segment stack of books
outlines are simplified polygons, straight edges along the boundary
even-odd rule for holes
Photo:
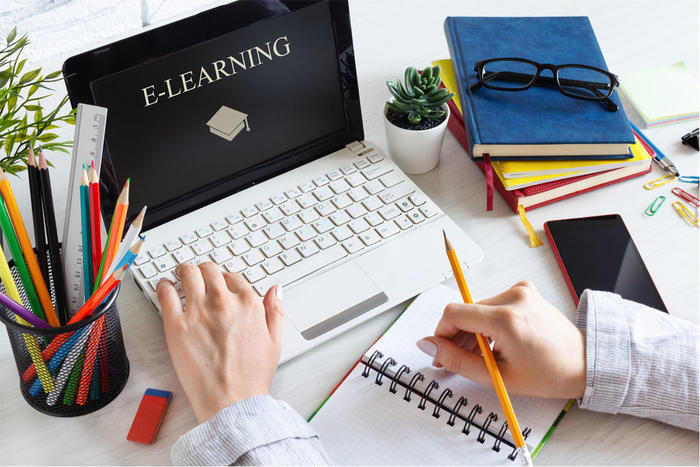
[[[487,209],[492,209],[493,188],[497,190],[514,211],[521,205],[527,210],[548,204],[647,173],[651,170],[651,158],[642,145],[637,142],[615,91],[609,98],[621,108],[613,113],[599,102],[574,99],[562,94],[553,86],[533,86],[525,91],[511,92],[481,88],[474,91],[469,90],[478,80],[474,67],[475,62],[491,58],[518,57],[541,63],[588,65],[608,70],[589,21],[587,17],[536,17],[530,18],[448,17],[444,23],[452,60],[440,60],[432,63],[442,67],[443,86],[458,94],[450,103],[451,115],[447,125],[487,177]],[[550,71],[544,70],[542,75],[551,77]]]

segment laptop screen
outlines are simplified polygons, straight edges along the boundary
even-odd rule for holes
[[[324,1],[272,16],[180,50],[92,80],[89,84],[94,103],[108,108],[105,144],[110,162],[104,166],[113,173],[114,185],[110,190],[112,199],[128,176],[131,181],[129,218],[133,217],[143,205],[148,205],[151,227],[323,154],[313,154],[313,148],[329,151],[340,148],[317,144],[346,131],[348,126],[342,72],[339,62],[348,50],[338,50],[330,3]]]

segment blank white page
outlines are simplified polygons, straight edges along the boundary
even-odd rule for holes
[[[329,453],[335,462],[346,464],[487,464],[500,463],[513,464],[506,457],[513,449],[504,444],[499,452],[492,451],[495,437],[487,436],[483,445],[476,440],[479,429],[473,426],[469,435],[461,433],[465,423],[457,418],[454,426],[447,426],[448,413],[442,410],[439,419],[431,416],[436,405],[428,400],[424,411],[417,408],[421,396],[414,394],[410,403],[403,400],[405,389],[398,385],[396,394],[389,392],[391,379],[403,364],[410,367],[411,373],[401,375],[400,381],[408,384],[417,372],[423,373],[424,379],[414,386],[419,393],[424,393],[431,381],[435,380],[439,384],[429,395],[436,400],[445,388],[451,388],[452,396],[445,399],[445,406],[454,407],[460,397],[467,397],[467,405],[458,410],[460,415],[467,416],[476,403],[483,408],[472,420],[481,427],[491,411],[498,416],[490,425],[489,432],[497,434],[505,420],[493,389],[432,366],[432,359],[414,346],[416,341],[426,336],[432,335],[447,303],[462,301],[457,291],[440,285],[421,294],[382,337],[362,357],[366,363],[377,350],[384,356],[374,359],[369,377],[363,377],[364,363],[358,365],[311,421],[312,426],[318,430]],[[540,399],[510,395],[521,430],[528,428],[532,430],[526,441],[532,451],[537,446],[566,404],[565,400]],[[385,367],[382,386],[375,384],[377,371],[390,356],[396,361],[395,365]],[[509,432],[505,438],[512,441]]]

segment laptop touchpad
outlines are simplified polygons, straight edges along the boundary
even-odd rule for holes
[[[284,290],[284,306],[285,312],[292,323],[301,333],[306,340],[311,340],[345,323],[382,304],[387,302],[388,298],[384,292],[380,290],[363,270],[354,261],[340,266],[328,272],[308,280],[297,286],[293,286]]]

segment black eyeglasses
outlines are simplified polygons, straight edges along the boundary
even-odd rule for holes
[[[609,98],[619,82],[617,76],[607,71],[592,66],[572,64],[561,65],[541,64],[522,58],[494,58],[477,62],[474,67],[480,80],[469,89],[474,92],[483,86],[490,89],[505,91],[523,91],[536,84],[554,86],[564,95],[579,99],[605,102],[608,111],[618,111],[618,105]],[[539,76],[543,70],[551,70],[553,77]]]

